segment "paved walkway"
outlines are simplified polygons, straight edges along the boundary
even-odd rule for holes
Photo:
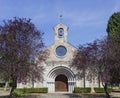
[[[83,97],[76,95],[78,94],[66,93],[55,93],[41,94],[37,93],[39,94],[34,93],[36,94],[29,94],[29,96],[24,98],[83,98]],[[112,98],[120,98],[120,93],[115,93],[113,92],[110,94]],[[4,98],[2,96],[10,95],[9,94],[9,92],[0,91],[0,98]],[[90,94],[86,96],[89,96],[89,98],[92,98],[92,95],[95,95],[93,96],[97,95],[98,96],[98,94]],[[104,98],[102,97],[99,96],[99,97],[93,97],[96,98]],[[103,95],[104,94],[99,94],[99,95]],[[6,96],[5,98],[7,98]],[[86,95],[86,94],[85,93],[85,95]]]
[[[80,98],[77,94],[67,93],[49,93],[45,94],[33,93],[34,94],[29,94],[29,96],[25,98]],[[2,96],[6,96],[9,95],[9,92],[5,91],[0,91],[0,98],[2,98]],[[30,97],[33,96],[35,97]]]
[[[49,94],[45,94],[35,95],[37,96],[32,98],[81,98],[81,97],[75,94],[65,93],[47,93]],[[29,95],[28,97],[30,97]]]
[[[0,91],[0,96],[4,96],[9,95],[10,92],[8,91]]]
[[[32,96],[34,96],[34,97],[29,96],[25,98],[104,98],[104,94],[85,94],[85,95],[84,94],[80,96],[80,95],[79,96],[77,94],[73,94],[73,93],[48,93],[48,94],[32,94]],[[120,93],[111,93],[111,98],[120,98]],[[35,95],[35,96],[34,95]]]

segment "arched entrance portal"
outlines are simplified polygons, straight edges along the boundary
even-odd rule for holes
[[[55,78],[55,91],[68,91],[68,80],[66,76],[61,74],[59,75]]]
[[[69,67],[62,66],[58,66],[53,68],[48,72],[47,78],[48,76],[47,81],[48,92],[63,91],[73,92],[74,88],[75,84],[76,86],[75,76],[73,72]]]

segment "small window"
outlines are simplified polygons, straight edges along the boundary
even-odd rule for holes
[[[63,28],[59,28],[58,31],[58,36],[59,38],[63,38],[64,36],[64,29]]]

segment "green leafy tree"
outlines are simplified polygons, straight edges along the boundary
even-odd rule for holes
[[[111,48],[110,47],[109,51],[110,49],[109,54],[111,58],[110,57],[111,61],[115,60],[114,61],[113,65],[116,66],[111,70],[111,74],[114,74],[111,76],[113,76],[111,80],[111,82],[116,84],[120,84],[120,78],[117,77],[120,77],[120,70],[119,72],[120,68],[120,12],[119,12],[112,14],[112,15],[109,19],[107,27],[108,36],[109,40],[109,43],[108,43]]]
[[[114,13],[109,19],[107,27],[108,36],[113,36],[120,33],[120,12],[116,12],[118,13]]]

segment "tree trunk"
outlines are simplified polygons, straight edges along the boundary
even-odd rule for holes
[[[5,82],[5,86],[4,90],[6,91],[8,86],[9,86],[8,81]]]
[[[98,75],[98,88],[102,87],[100,85],[100,72]]]
[[[86,87],[85,82],[85,75],[84,78],[83,82],[84,88]]]
[[[7,98],[12,98],[14,90],[16,89],[17,85],[17,78],[12,78],[12,82],[13,80],[12,86],[9,97]]]
[[[95,93],[94,89],[93,80],[91,83],[91,93]]]
[[[34,78],[32,78],[32,88],[34,88]]]
[[[82,78],[84,78],[83,82],[84,88],[86,87],[85,83],[86,85],[85,80],[85,68],[84,70],[84,77]]]
[[[107,85],[109,84],[105,83],[105,85],[103,82],[102,84],[104,88],[105,96],[105,98],[111,98],[109,94]]]

